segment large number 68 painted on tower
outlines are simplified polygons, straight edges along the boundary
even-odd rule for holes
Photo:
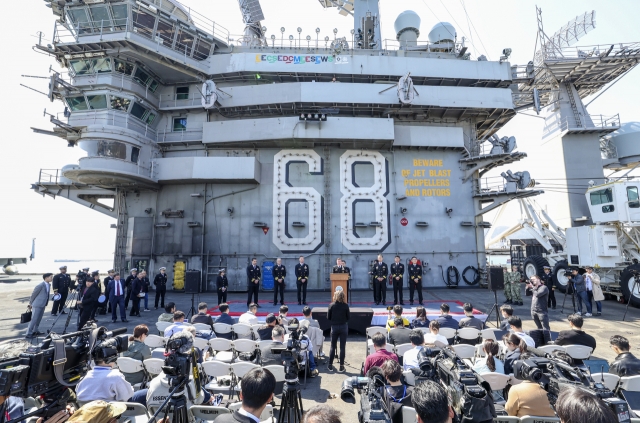
[[[342,243],[349,251],[376,252],[384,250],[390,244],[389,215],[389,202],[385,197],[388,193],[388,176],[387,161],[381,153],[373,151],[348,150],[340,157],[340,189],[343,195],[340,202],[341,230]],[[376,232],[374,236],[369,238],[360,238],[355,231],[355,204],[359,201],[368,201],[374,203],[375,221],[379,223],[375,228]],[[354,168],[357,163],[373,164],[374,184],[370,187],[360,187],[356,185]]]

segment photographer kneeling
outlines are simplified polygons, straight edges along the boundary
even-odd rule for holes
[[[401,380],[402,372],[402,368],[396,360],[387,360],[382,364],[381,369],[384,376],[388,384],[385,388],[384,397],[393,423],[403,423],[402,412],[402,406],[412,407],[411,397],[414,387],[402,384]]]

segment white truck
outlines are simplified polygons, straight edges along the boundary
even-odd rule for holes
[[[544,266],[552,266],[556,286],[561,292],[565,292],[568,280],[564,272],[570,267],[579,267],[592,266],[601,278],[604,293],[630,301],[633,306],[640,307],[640,283],[636,283],[632,270],[640,271],[640,181],[628,180],[620,180],[589,187],[585,194],[590,211],[593,225],[568,228],[564,229],[557,226],[544,210],[537,212],[527,198],[518,200],[524,215],[518,224],[489,239],[487,246],[496,243],[517,233],[524,238],[536,239],[546,250],[546,254],[529,256],[524,260],[523,269],[527,278],[535,274],[541,274]]]

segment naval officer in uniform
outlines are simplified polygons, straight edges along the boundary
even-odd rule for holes
[[[52,287],[54,294],[60,294],[60,298],[54,301],[51,314],[53,316],[57,316],[58,313],[63,314],[67,314],[64,310],[67,297],[68,296],[69,288],[72,284],[70,276],[67,273],[67,266],[61,266],[59,269],[60,273],[54,276],[53,280]]]
[[[414,255],[411,260],[408,271],[409,275],[410,299],[410,304],[413,305],[414,303],[414,294],[417,289],[419,304],[423,306],[422,281],[422,276],[423,270],[421,265],[417,263],[417,259]]]
[[[309,273],[309,269],[308,265],[304,263],[304,257],[300,255],[299,259],[299,263],[295,267],[295,271],[297,290],[297,295],[298,305],[306,305],[306,297],[308,281]]]
[[[166,267],[162,267],[158,270],[161,271],[155,277],[153,282],[156,290],[154,308],[156,311],[158,308],[159,299],[161,298],[160,307],[164,308],[165,295],[167,282]]]
[[[216,283],[218,296],[218,305],[228,302],[227,301],[228,280],[226,274],[225,269],[221,269],[219,272]]]
[[[394,294],[394,305],[398,305],[398,300],[401,305],[404,305],[403,298],[402,287],[403,289],[403,277],[405,269],[404,265],[401,261],[400,257],[397,254],[394,259],[395,261],[390,268]]]
[[[247,275],[247,287],[248,291],[247,308],[253,301],[259,308],[258,299],[259,287],[261,276],[261,272],[260,268],[257,264],[257,258],[252,258],[251,264],[248,266],[246,271]]]
[[[286,271],[286,267],[282,263],[281,258],[277,258],[276,263],[272,269],[272,274],[274,281],[274,298],[273,305],[277,305],[278,291],[280,294],[280,304],[284,306],[284,294]]]
[[[388,273],[388,268],[387,264],[383,262],[383,256],[378,254],[377,260],[374,265],[371,273],[374,279],[373,281],[374,289],[374,300],[376,305],[379,305],[381,301],[383,305],[386,305],[386,284]]]

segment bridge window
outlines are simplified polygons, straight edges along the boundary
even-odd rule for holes
[[[69,62],[70,68],[71,73],[75,76],[76,75],[82,75],[91,73],[91,67],[92,61],[82,60],[73,60]]]
[[[88,95],[87,98],[89,105],[90,109],[94,110],[99,109],[105,109],[107,108],[107,104],[106,95]]]
[[[126,75],[131,75],[133,71],[134,65],[130,63],[116,59],[115,60],[115,71],[119,73],[122,73]]]
[[[114,20],[114,23],[118,29],[125,29],[128,17],[127,8],[127,4],[124,5],[112,5],[111,7]]]
[[[602,212],[605,213],[609,213],[614,211],[615,210],[614,205],[606,205],[602,206]]]
[[[191,56],[191,52],[192,50],[195,37],[194,35],[183,30],[180,30],[178,34],[176,45],[175,49],[180,52],[187,55],[187,56]]]
[[[148,38],[152,38],[152,34],[155,26],[155,17],[143,11],[139,8],[135,8],[132,12],[133,20],[133,30],[139,34],[144,36]]]
[[[613,202],[613,196],[611,188],[607,188],[601,190],[590,192],[590,199],[591,205],[597,205],[602,204],[609,203]]]
[[[134,102],[133,106],[131,109],[131,114],[145,123],[150,125],[155,121],[156,115],[148,109],[137,102]]]
[[[211,44],[199,38],[197,41],[197,44],[194,55],[194,58],[198,60],[204,60],[209,57],[211,48]]]
[[[639,197],[638,188],[634,186],[635,187],[627,187],[627,194],[629,203],[629,208],[640,208],[640,204]]]
[[[77,29],[79,34],[82,34],[91,32],[89,20],[85,8],[69,8],[68,11],[68,15],[72,23],[74,28]]]
[[[132,147],[131,158],[131,162],[136,163],[138,163],[140,148],[136,147]]]
[[[111,109],[127,112],[131,103],[131,100],[126,98],[119,97],[111,95],[110,98],[110,103]]]
[[[97,28],[103,27],[101,28],[112,27],[111,18],[107,9],[105,6],[90,6],[90,11],[92,18],[94,27]]]
[[[173,24],[162,21],[164,20],[159,20],[156,33],[159,38],[163,44],[169,47],[172,47],[175,34],[175,28]]]
[[[173,118],[173,131],[175,132],[186,131],[187,123],[187,118],[181,117],[177,118]]]
[[[106,57],[108,58],[104,58],[92,60],[93,68],[95,73],[102,73],[111,72],[111,62],[110,58]]]
[[[98,142],[98,146],[97,155],[99,156],[116,158],[126,160],[126,144],[119,142],[101,140]]]
[[[185,87],[177,87],[176,90],[176,99],[179,100],[187,100],[189,97],[189,87],[187,86]]]
[[[78,97],[67,97],[66,100],[70,110],[73,111],[81,111],[88,110],[88,107],[84,96],[80,96]]]

